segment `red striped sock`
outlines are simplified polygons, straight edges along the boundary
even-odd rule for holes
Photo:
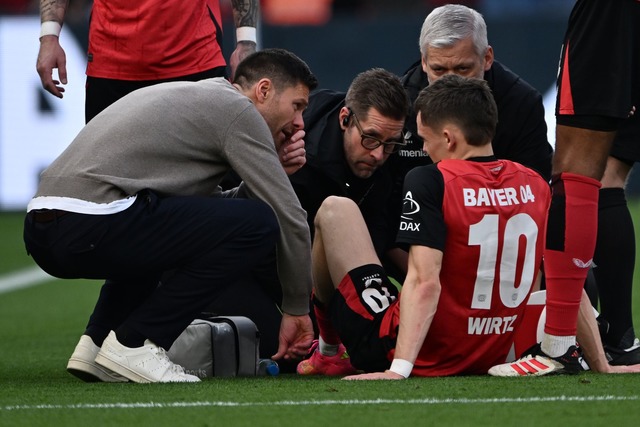
[[[559,336],[570,336],[576,334],[578,312],[584,284],[588,271],[591,266],[595,248],[597,233],[598,199],[600,182],[594,179],[571,173],[563,173],[551,183],[553,193],[549,219],[546,248],[544,254],[544,268],[547,292],[545,333]]]
[[[336,345],[341,343],[339,336],[332,323],[328,317],[328,314],[324,308],[315,301],[314,310],[319,331],[319,334],[322,338],[327,344]]]

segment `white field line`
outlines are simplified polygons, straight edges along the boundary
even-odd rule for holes
[[[55,278],[46,273],[36,266],[13,272],[8,274],[0,275],[0,294],[37,285]]]
[[[551,402],[588,402],[611,401],[640,401],[640,396],[620,396],[604,395],[602,396],[562,396],[518,398],[461,399],[440,399],[436,398],[414,399],[383,399],[361,400],[334,400],[298,401],[254,402],[211,401],[177,402],[152,402],[118,403],[54,404],[24,405],[1,406],[0,411],[33,410],[107,409],[133,409],[166,408],[220,407],[250,407],[273,406],[296,406],[371,405],[399,404],[412,405],[447,405],[456,404],[460,405],[481,404],[528,403]]]

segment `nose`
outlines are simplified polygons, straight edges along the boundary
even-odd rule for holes
[[[295,116],[293,121],[293,125],[296,129],[297,130],[304,129],[304,121],[303,116],[301,112],[297,112]]]
[[[384,151],[384,147],[385,146],[381,145],[376,148],[372,150],[370,150],[370,154],[377,162],[381,162],[387,155]]]

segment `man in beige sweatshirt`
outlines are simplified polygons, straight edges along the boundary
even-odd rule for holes
[[[311,322],[308,316],[311,280],[309,231],[305,216],[278,156],[290,142],[302,139],[304,123],[301,115],[317,82],[307,65],[295,55],[280,49],[267,49],[249,56],[237,69],[234,85],[221,78],[192,82],[165,83],[135,91],[104,110],[83,129],[65,151],[43,172],[36,194],[29,204],[24,233],[26,248],[40,267],[56,277],[106,279],[88,326],[70,360],[67,370],[86,381],[182,382],[199,380],[171,362],[164,353],[186,326],[228,286],[232,286],[239,272],[252,267],[276,246],[283,294],[280,344],[275,359],[290,359],[305,355],[313,337]],[[218,183],[231,167],[244,180],[239,188],[221,194]]]

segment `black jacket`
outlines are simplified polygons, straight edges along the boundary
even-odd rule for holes
[[[318,209],[326,197],[333,195],[348,197],[358,204],[368,227],[377,252],[381,255],[387,245],[392,242],[388,229],[389,223],[387,203],[391,190],[391,179],[388,168],[384,165],[380,168],[368,179],[357,178],[350,170],[346,162],[343,146],[343,132],[339,125],[339,111],[344,105],[345,93],[326,90],[318,90],[311,95],[309,105],[303,114],[305,125],[305,144],[307,163],[298,171],[289,177],[303,208],[307,211],[308,221],[313,234],[314,229],[313,222]]]
[[[546,180],[550,180],[552,148],[548,141],[544,110],[541,94],[521,78],[499,62],[494,60],[491,68],[485,73],[484,78],[488,83],[497,105],[499,117],[495,136],[492,142],[494,153],[498,159],[506,159],[518,162],[540,173]],[[414,166],[432,163],[428,157],[408,157],[422,149],[422,141],[416,137],[416,115],[412,108],[406,124],[407,129],[414,135],[411,146],[400,152],[396,158],[392,160],[395,172],[403,175]],[[427,75],[423,71],[419,60],[408,69],[402,79],[412,104],[421,90],[428,85]]]

